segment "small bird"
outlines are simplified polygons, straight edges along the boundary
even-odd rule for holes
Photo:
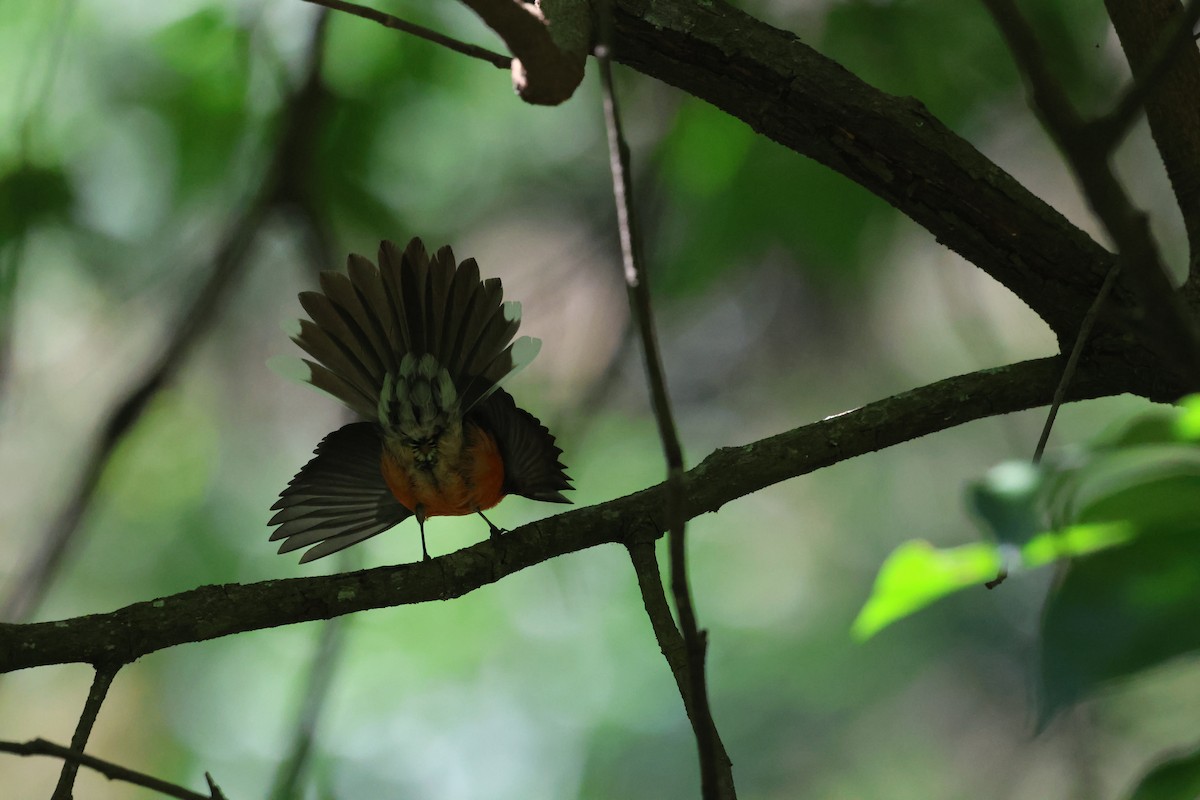
[[[311,320],[301,319],[299,333],[291,338],[315,360],[305,359],[308,383],[336,397],[363,419],[326,435],[309,461],[282,492],[268,525],[278,525],[269,540],[281,541],[280,554],[308,546],[301,563],[334,553],[388,529],[415,515],[421,532],[423,560],[430,560],[423,527],[428,517],[481,514],[510,493],[545,502],[570,503],[561,491],[572,489],[554,438],[535,416],[519,408],[500,384],[532,360],[541,343],[527,336],[513,341],[519,325],[520,304],[504,301],[500,279],[482,280],[474,258],[457,264],[450,246],[441,248],[431,260],[420,238],[413,238],[403,251],[390,241],[381,242],[378,269],[367,257],[349,255],[347,275],[330,270],[320,273],[320,292],[301,292],[298,299]],[[501,531],[485,517],[493,537]]]

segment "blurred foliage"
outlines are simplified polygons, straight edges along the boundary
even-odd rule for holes
[[[655,286],[665,292],[702,291],[741,264],[754,263],[772,254],[804,269],[814,282],[860,284],[872,274],[872,257],[895,213],[884,201],[815,162],[795,157],[794,153],[756,134],[744,123],[692,98],[683,102],[657,155],[661,162],[662,192],[671,199],[671,205],[651,240],[662,261]]]
[[[1039,724],[1044,727],[1055,714],[1114,683],[1200,650],[1200,633],[1194,623],[1200,596],[1200,396],[1192,396],[1178,409],[1148,413],[1099,438],[1094,446],[1073,448],[1058,462],[1038,468],[1003,464],[970,489],[972,504],[997,545],[977,544],[939,550],[920,540],[901,545],[884,564],[871,597],[855,624],[855,633],[862,638],[952,592],[980,585],[989,572],[1069,560],[1047,599],[1040,631]],[[1145,789],[1147,797],[1193,797],[1192,790],[1169,793],[1163,786],[1189,786],[1195,767],[1183,761],[1146,779],[1161,788]],[[1037,522],[1053,528],[1030,539]]]
[[[1129,796],[1129,800],[1184,800],[1200,796],[1200,749],[1168,760],[1154,767],[1138,784],[1133,793]]]
[[[956,129],[973,129],[987,103],[1018,93],[1022,84],[1013,62],[983,3],[963,3],[956,0],[850,0],[833,4],[825,17],[820,49],[873,85],[890,93],[918,98],[944,122]],[[1120,75],[1110,61],[1098,55],[1110,27],[1102,5],[1086,0],[1029,1],[1018,4],[1035,28],[1052,71],[1076,103],[1087,112],[1100,112],[1111,95]]]
[[[1191,646],[1195,576],[1179,490],[1192,491],[1190,414],[1149,416],[1095,445],[1055,457],[1056,473],[985,471],[1033,442],[1039,415],[1019,415],[1006,430],[986,420],[808,476],[745,499],[690,526],[699,616],[709,630],[713,701],[745,798],[960,798],[997,786],[997,797],[1061,798],[1085,782],[1072,727],[1054,726],[1030,743],[1024,704],[1027,672],[1041,669],[1054,706],[1092,697],[1091,742],[1105,787],[1125,786],[1157,752],[1192,733],[1200,680],[1125,680]],[[507,73],[357,19],[333,14],[324,35],[319,81],[308,89],[301,146],[286,158],[288,201],[266,224],[211,332],[110,461],[74,554],[40,614],[45,619],[91,613],[204,584],[314,575],[338,566],[277,557],[266,539],[269,504],[323,435],[342,422],[333,403],[281,381],[263,367],[269,356],[295,354],[279,330],[319,266],[418,232],[501,274],[546,350],[511,389],[558,433],[583,505],[659,481],[663,467],[635,356],[626,351],[609,173],[594,78],[563,108],[527,108],[512,96]],[[65,0],[0,5],[0,175],[0,302],[11,330],[11,360],[0,351],[0,534],[11,555],[0,582],[8,583],[69,491],[99,418],[166,338],[208,271],[213,250],[261,183],[304,77],[315,9],[297,0],[188,0],[165,4]],[[1000,353],[1011,360],[1047,354],[1053,343],[1023,307],[990,284],[967,285],[979,313],[935,300],[966,270],[878,198],[675,90],[619,69],[666,351],[690,464],[717,446],[743,443],[978,364],[957,345],[950,318],[994,331]],[[696,796],[694,743],[621,550],[603,548],[542,565],[451,603],[373,612],[353,618],[303,797],[675,798]],[[121,674],[95,732],[96,750],[186,784],[208,769],[230,796],[262,796],[288,746],[319,627],[304,625],[188,646],[147,657]],[[914,96],[982,147],[1001,135],[1021,95],[1011,62],[980,5],[946,0],[851,1],[763,8],[763,16],[795,15],[799,34],[885,91]],[[1025,2],[1069,91],[1086,106],[1108,102],[1121,68],[1097,2]],[[68,738],[90,675],[63,669],[7,675],[0,697],[0,736]],[[994,577],[999,564],[1031,566],[1109,546],[1074,561],[1046,613],[1042,661],[1031,656],[1045,574],[935,604],[934,599]],[[499,46],[464,6],[395,2],[373,4],[465,40]],[[896,546],[888,598],[857,644],[848,633],[877,567]],[[1118,398],[1063,411],[1060,436],[1070,441],[1139,403]],[[3,762],[4,797],[47,796],[52,765]],[[416,529],[401,528],[361,546],[364,565],[415,559]],[[471,520],[438,520],[430,548],[447,553],[486,536]],[[960,476],[986,474],[970,501],[996,541],[966,544]],[[511,528],[547,511],[516,499],[496,509],[496,524]],[[132,797],[125,788],[83,775],[78,797]],[[1057,475],[1063,532],[1036,517]],[[1187,760],[1150,775],[1145,786],[1187,785]],[[1131,522],[1140,527],[1126,545],[1087,537]],[[1021,154],[1030,172],[1062,174],[1044,152]]]

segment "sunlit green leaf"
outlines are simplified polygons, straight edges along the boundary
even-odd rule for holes
[[[852,627],[853,636],[863,641],[891,623],[916,611],[951,593],[970,586],[978,586],[996,576],[1001,566],[999,551],[995,546],[982,543],[964,545],[948,549],[940,549],[923,540],[914,540],[903,544],[893,551],[881,568],[871,595]]]
[[[1132,525],[1124,523],[1078,524],[1062,530],[1044,532],[1034,536],[1018,551],[1009,545],[971,544],[941,550],[922,540],[909,541],[898,547],[884,562],[870,597],[853,625],[852,633],[860,640],[868,638],[883,628],[926,607],[938,599],[967,588],[979,586],[997,577],[1001,570],[1035,568],[1061,560],[1090,554],[1128,542],[1137,533]]]
[[[1062,559],[1082,556],[1129,542],[1136,534],[1136,529],[1130,524],[1122,522],[1111,523],[1081,524],[1054,531],[1048,531],[1033,537],[1021,548],[1021,565],[1030,569],[1046,565]]]
[[[1180,413],[1175,419],[1174,432],[1179,439],[1192,442],[1200,440],[1200,395],[1190,395],[1182,400]]]

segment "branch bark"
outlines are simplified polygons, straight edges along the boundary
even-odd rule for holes
[[[202,587],[165,598],[134,604],[113,612],[53,622],[0,625],[0,673],[60,663],[123,664],[164,648],[255,630],[328,618],[368,609],[454,598],[554,557],[604,544],[644,538],[647,524],[662,532],[666,485],[659,484],[633,494],[522,526],[496,541],[489,540],[428,562],[384,567],[338,575]],[[684,475],[685,518],[718,511],[723,505],[767,486],[864,454],[977,419],[1039,406],[1050,402],[1061,368],[1060,358],[1045,358],[949,378],[744,446],[718,449]],[[1070,401],[1112,395],[1129,389],[1117,377],[1119,369],[1079,372],[1067,395]]]
[[[772,27],[718,0],[699,4],[688,0],[614,0],[614,59],[693,94],[749,124],[756,131],[847,176],[894,206],[1013,292],[1050,325],[1066,351],[1112,263],[1112,255],[935,118],[918,100],[884,94],[798,40],[794,34]],[[1103,321],[1097,335],[1105,336]]]
[[[582,81],[590,36],[590,14],[587,4],[578,0],[553,0],[529,4],[516,0],[461,0],[504,40],[514,57],[511,65],[514,88],[522,99],[532,104],[557,105],[570,98]]]
[[[1135,82],[1154,80],[1143,100],[1153,139],[1161,156],[1183,217],[1189,241],[1191,272],[1195,273],[1200,263],[1200,102],[1200,51],[1191,40],[1189,19],[1193,19],[1200,5],[1193,1],[1186,14],[1179,0],[1105,0],[1105,4],[1132,70]],[[1165,47],[1171,47],[1163,38],[1182,25],[1187,41],[1184,46],[1172,48],[1174,54],[1157,76],[1149,77]]]

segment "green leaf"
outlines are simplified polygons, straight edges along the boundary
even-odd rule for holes
[[[1020,550],[1014,550],[1011,545],[972,544],[939,550],[923,540],[913,540],[900,545],[884,562],[870,597],[851,628],[856,639],[865,640],[887,626],[922,609],[941,598],[958,591],[983,584],[1011,567],[1035,568],[1060,560],[1085,555],[1126,543],[1135,535],[1134,526],[1124,523],[1103,523],[1071,526],[1063,530],[1044,532],[1032,537]]]
[[[886,626],[927,606],[946,595],[970,586],[977,586],[995,577],[1001,568],[1001,557],[997,547],[983,543],[969,544],[947,549],[939,549],[924,540],[913,540],[900,545],[887,559],[881,568],[870,597],[852,626],[852,635],[862,642]]]
[[[1175,419],[1174,433],[1179,440],[1192,442],[1200,441],[1200,395],[1191,395],[1180,400],[1181,412]]]
[[[1195,624],[1200,601],[1200,518],[1178,520],[1174,528],[1145,531],[1131,544],[1076,561],[1049,598],[1042,623],[1040,669],[1039,724],[1044,725],[1055,713],[1110,683],[1200,648],[1200,627]]]
[[[1193,800],[1200,795],[1200,748],[1187,753],[1173,757],[1159,763],[1144,776],[1130,796],[1128,800]]]
[[[968,497],[970,505],[999,543],[1021,544],[1029,540],[1036,532],[1045,527],[1039,523],[1040,514],[1037,504],[1042,484],[1040,469],[1027,462],[1006,462],[991,469],[982,480],[968,487]]]
[[[1168,443],[1127,447],[1086,455],[1078,466],[1073,466],[1048,479],[1047,502],[1053,523],[1062,525],[1082,522],[1130,519],[1143,524],[1151,524],[1166,511],[1171,515],[1188,513],[1174,510],[1182,503],[1200,512],[1200,497],[1191,490],[1200,480],[1200,449],[1193,445]],[[1175,480],[1174,487],[1155,491],[1144,488]],[[1168,502],[1168,509],[1157,508],[1160,497]],[[1154,492],[1154,497],[1140,495],[1142,491]]]
[[[1021,549],[1021,565],[1029,569],[1044,566],[1059,560],[1087,555],[1129,542],[1137,533],[1133,525],[1121,522],[1073,525],[1058,531],[1048,531],[1031,538]]]

